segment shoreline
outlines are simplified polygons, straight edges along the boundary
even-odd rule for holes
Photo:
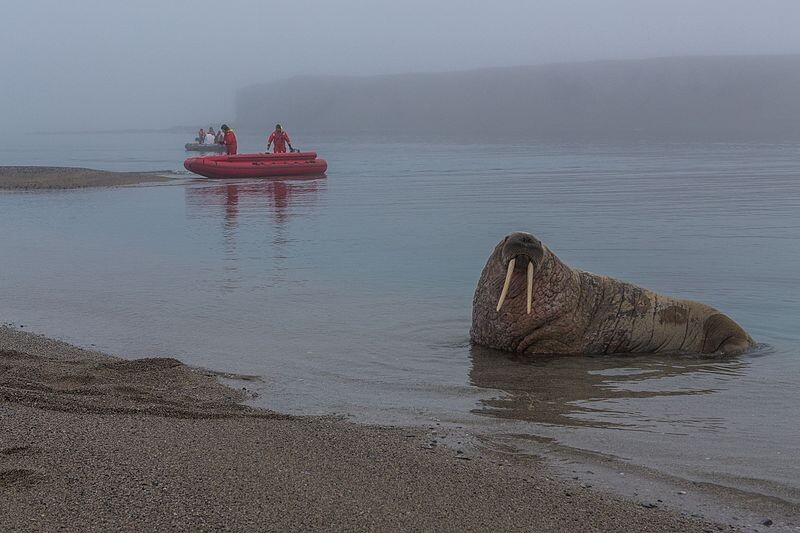
[[[290,416],[242,405],[248,393],[223,386],[213,372],[191,368],[172,358],[126,360],[83,349],[41,336],[0,326],[0,495],[0,529],[38,530],[64,527],[92,530],[113,528],[200,529],[349,529],[526,530],[702,531],[728,529],[660,506],[653,508],[559,478],[540,460],[521,464],[495,459],[489,454],[436,446],[423,428],[364,426],[329,417]]]
[[[168,171],[146,172],[117,172],[75,167],[24,166],[0,166],[0,190],[48,190],[119,186],[163,182],[169,181],[174,178],[165,175]]]

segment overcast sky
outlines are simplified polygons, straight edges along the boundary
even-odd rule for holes
[[[230,120],[235,90],[244,85],[304,74],[374,74],[452,70],[571,61],[682,55],[762,54],[800,54],[800,0],[498,0],[490,1],[446,0],[216,0],[27,0],[5,2],[0,11],[0,117],[21,131],[156,128]]]

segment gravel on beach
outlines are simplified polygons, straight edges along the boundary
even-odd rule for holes
[[[290,416],[243,406],[244,392],[222,386],[213,372],[188,367],[171,358],[124,360],[0,326],[0,531],[102,530],[253,531],[348,530],[527,531],[714,531],[724,528],[662,508],[645,508],[640,504],[554,478],[545,466],[501,466],[486,456],[472,454],[469,460],[446,446],[429,447],[424,429],[360,426],[335,418]]]

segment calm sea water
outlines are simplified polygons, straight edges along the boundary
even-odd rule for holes
[[[793,145],[670,144],[656,145],[421,144],[302,138],[294,131],[298,147],[316,150],[330,162],[327,179],[270,182],[187,179],[173,184],[97,190],[0,194],[0,321],[126,356],[171,355],[193,365],[256,376],[257,404],[292,413],[342,413],[367,422],[458,425],[497,436],[514,435],[521,449],[526,436],[648,467],[685,479],[709,482],[800,504],[800,148]],[[664,293],[700,300],[726,311],[763,345],[752,354],[727,360],[653,357],[523,360],[468,345],[471,297],[482,266],[497,241],[513,230],[531,231],[572,266],[625,279]],[[182,170],[184,136],[156,133],[65,136],[29,135],[5,141],[0,149],[0,164],[42,164],[125,170]],[[261,136],[239,133],[243,151],[261,149]]]

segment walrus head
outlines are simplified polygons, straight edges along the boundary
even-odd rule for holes
[[[509,351],[524,351],[529,343],[531,334],[546,324],[576,297],[570,286],[574,281],[571,270],[565,265],[533,235],[525,232],[515,232],[505,237],[495,248],[484,268],[474,296],[471,338],[474,343]]]

